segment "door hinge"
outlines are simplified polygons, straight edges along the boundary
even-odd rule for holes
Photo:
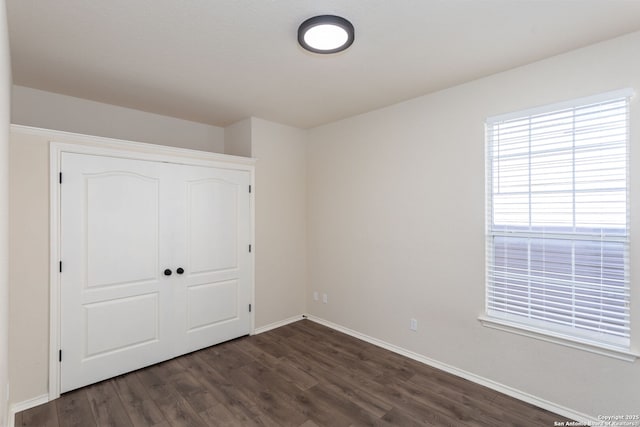
[[[249,244],[249,253],[253,252],[252,251],[252,246],[253,245]]]
[[[59,175],[59,183],[62,184],[62,172],[60,172]]]
[[[62,360],[62,350],[59,350],[59,362],[63,361]]]
[[[62,261],[59,261],[59,271],[61,274],[62,270]]]
[[[249,185],[249,193],[252,193],[252,187],[253,186]]]
[[[249,312],[252,312],[252,304],[249,304]]]

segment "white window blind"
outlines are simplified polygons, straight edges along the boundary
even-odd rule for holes
[[[568,337],[625,348],[629,348],[630,332],[628,246],[628,178],[629,90],[607,94],[597,97],[487,120],[487,272],[486,309],[488,317],[501,319]]]

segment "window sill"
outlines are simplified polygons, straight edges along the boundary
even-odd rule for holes
[[[478,317],[483,326],[528,337],[569,347],[630,362],[634,362],[640,355],[629,350],[618,348],[614,346],[607,346],[606,344],[594,343],[586,340],[582,340],[547,331],[529,327],[524,325],[506,320],[483,316]]]

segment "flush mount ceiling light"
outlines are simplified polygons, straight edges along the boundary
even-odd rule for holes
[[[309,18],[301,24],[298,29],[298,43],[305,49],[314,53],[329,54],[340,52],[348,48],[354,42],[354,27],[349,21],[341,17],[330,15],[322,15]]]

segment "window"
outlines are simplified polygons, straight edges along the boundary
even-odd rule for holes
[[[526,329],[568,339],[607,347],[628,348],[630,344],[628,241],[628,166],[629,98],[632,92],[628,90],[493,118],[487,119],[487,265],[486,314],[491,319],[499,319]]]

